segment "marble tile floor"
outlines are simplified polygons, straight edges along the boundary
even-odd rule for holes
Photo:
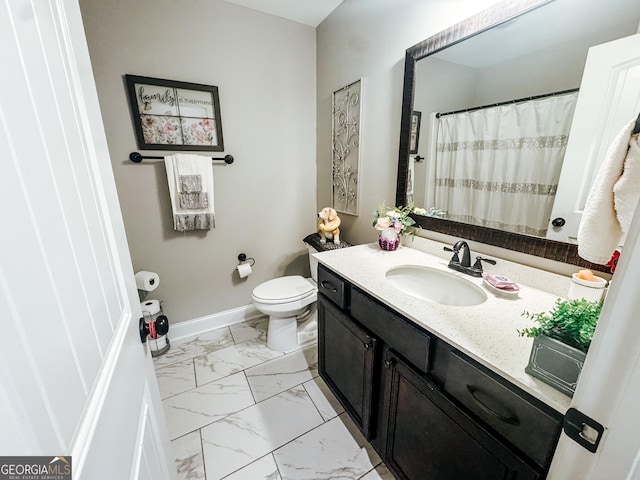
[[[316,343],[287,353],[271,351],[265,345],[267,317],[261,317],[244,323],[218,329],[177,344],[172,343],[170,352],[154,359],[155,367],[170,435],[172,452],[180,480],[206,479],[249,480],[312,480],[331,479],[394,480],[387,469],[318,375]]]

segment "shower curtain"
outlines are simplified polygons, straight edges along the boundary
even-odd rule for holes
[[[443,116],[438,119],[436,154],[435,207],[446,211],[446,219],[518,233],[540,236],[545,236],[556,191],[577,97],[577,92]]]

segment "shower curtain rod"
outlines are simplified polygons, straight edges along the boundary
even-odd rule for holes
[[[492,107],[511,104],[553,96],[561,95],[565,94],[572,93],[579,91],[579,88],[571,89],[544,94],[517,99],[502,102],[490,104],[454,111],[443,113],[436,113],[436,118],[453,114],[473,111]]]

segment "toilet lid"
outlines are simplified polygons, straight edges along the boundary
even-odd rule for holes
[[[257,286],[253,291],[253,297],[260,302],[267,303],[292,302],[303,298],[313,293],[314,288],[311,282],[299,275],[281,277],[265,282]]]

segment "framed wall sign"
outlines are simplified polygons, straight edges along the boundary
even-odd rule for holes
[[[224,147],[218,91],[217,87],[213,86],[130,75],[125,75],[139,149],[214,151],[223,151]]]

